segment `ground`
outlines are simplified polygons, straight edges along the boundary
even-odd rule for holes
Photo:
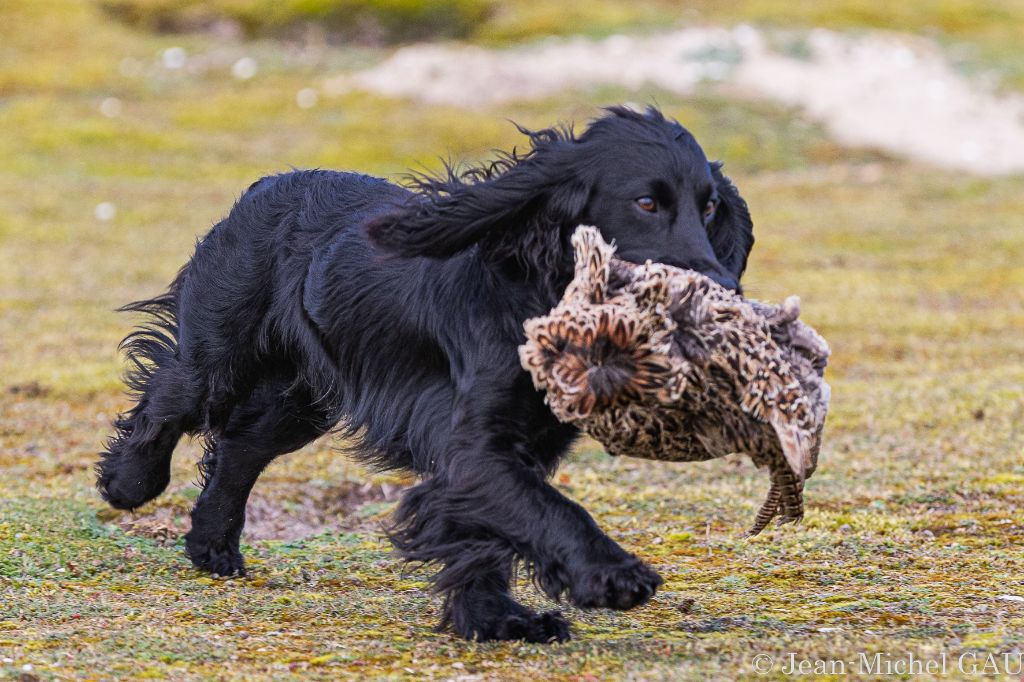
[[[759,653],[775,659],[766,679],[783,678],[787,652],[843,679],[868,676],[863,663],[948,657],[948,677],[963,677],[957,659],[981,665],[989,653],[1019,652],[1024,635],[1024,223],[1024,178],[976,178],[837,145],[793,111],[707,93],[684,100],[664,92],[603,89],[471,112],[352,93],[297,105],[297,92],[317,86],[323,74],[374,61],[386,48],[297,47],[268,37],[247,43],[207,33],[168,36],[121,24],[88,2],[14,2],[0,6],[0,318],[0,674],[14,679],[244,679],[435,678],[524,680],[727,679],[755,677]],[[432,630],[441,606],[429,592],[428,573],[400,566],[379,531],[407,479],[362,472],[324,440],[274,464],[260,481],[244,549],[251,569],[246,579],[221,581],[193,571],[181,550],[199,447],[181,445],[170,491],[133,516],[109,511],[95,494],[91,469],[114,414],[128,405],[118,380],[117,343],[135,319],[111,312],[117,305],[161,291],[202,234],[256,176],[294,166],[350,168],[396,177],[410,167],[438,168],[438,155],[471,160],[523,141],[505,118],[534,126],[595,115],[597,104],[653,100],[692,129],[712,157],[721,158],[753,209],[758,239],[745,285],[750,296],[774,301],[799,292],[804,314],[831,342],[833,403],[818,471],[807,485],[805,522],[742,539],[767,488],[767,477],[743,458],[679,465],[611,458],[587,442],[555,476],[557,486],[590,509],[607,532],[662,573],[666,584],[650,604],[627,613],[565,611],[574,624],[574,641],[560,646],[467,643]],[[981,9],[982,24],[948,28],[940,39],[975,41],[976,53],[1014,82],[1002,26],[1021,17],[964,0],[950,5]],[[786,20],[863,26],[852,0],[835,16],[784,16]],[[772,2],[728,3],[728,19],[763,19]],[[165,49],[181,46],[191,58],[186,69],[165,68]],[[231,67],[247,55],[260,67],[249,80],[231,76]],[[551,608],[523,578],[516,590],[530,605]],[[593,28],[636,18],[600,15]],[[519,2],[528,16],[544,16],[539,6]],[[917,30],[902,13],[894,29]]]

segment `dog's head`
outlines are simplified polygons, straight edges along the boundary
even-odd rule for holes
[[[754,239],[748,207],[717,163],[710,163],[691,134],[652,107],[642,113],[614,106],[577,137],[569,127],[534,131],[521,130],[530,137],[531,149],[526,155],[506,154],[491,165],[459,175],[451,170],[445,177],[420,179],[415,199],[374,218],[368,226],[370,237],[380,245],[404,256],[447,257],[476,244],[488,258],[517,261],[524,269],[557,280],[572,273],[569,233],[580,223],[596,225],[607,240],[615,242],[620,257],[636,262],[653,261],[699,271],[731,289],[738,289]]]

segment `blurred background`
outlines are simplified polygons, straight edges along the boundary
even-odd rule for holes
[[[1024,109],[1024,4],[1016,0],[818,0],[725,0],[558,3],[533,0],[2,0],[0,18],[0,673],[87,678],[91,673],[180,679],[261,675],[349,675],[679,679],[741,675],[751,654],[785,648],[816,656],[863,650],[1000,651],[1024,637],[1021,543],[1024,538]],[[832,342],[833,405],[819,471],[808,484],[806,522],[740,541],[768,483],[744,458],[684,466],[612,459],[587,443],[555,479],[564,492],[585,504],[614,537],[655,565],[667,581],[654,604],[631,614],[576,613],[578,642],[555,649],[458,643],[428,630],[438,611],[423,574],[403,574],[376,532],[408,479],[360,472],[323,441],[274,465],[258,484],[246,536],[254,579],[220,584],[191,572],[181,552],[199,447],[183,443],[170,492],[135,515],[110,513],[93,492],[90,468],[114,414],[125,406],[116,345],[135,321],[114,308],[162,291],[202,236],[256,178],[297,166],[356,170],[400,180],[407,170],[438,170],[444,158],[471,164],[526,142],[509,121],[536,128],[574,120],[580,129],[607,104],[657,105],[692,131],[712,159],[721,159],[753,210],[757,240],[744,286],[750,296],[775,301],[801,294],[804,318]]]

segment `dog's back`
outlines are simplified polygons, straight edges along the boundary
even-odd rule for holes
[[[303,298],[306,277],[318,255],[346,232],[357,232],[364,217],[405,192],[383,180],[362,175],[324,171],[300,171],[261,179],[242,196],[230,213],[198,245],[183,282],[178,304],[180,352],[209,382],[208,401],[216,405],[225,402],[222,393],[244,393],[258,374],[256,365],[272,364],[274,372],[310,372],[310,365],[324,362],[322,346],[305,310]],[[325,379],[309,376],[316,390],[327,390]]]

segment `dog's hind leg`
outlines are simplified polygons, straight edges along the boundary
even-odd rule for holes
[[[115,423],[117,433],[108,443],[106,451],[101,454],[101,460],[97,466],[97,486],[105,500],[114,507],[120,509],[135,509],[162,493],[169,482],[172,453],[184,430],[183,418],[171,417],[155,419],[147,415],[148,404],[143,400],[132,410],[120,416]]]
[[[129,368],[124,379],[137,399],[135,406],[118,416],[114,423],[115,433],[107,441],[96,468],[97,486],[103,498],[116,508],[134,509],[160,494],[169,483],[172,452],[183,433],[195,431],[200,425],[201,382],[180,358],[178,342],[179,330],[177,315],[179,290],[188,269],[183,269],[165,294],[126,305],[120,310],[147,314],[149,321],[126,337],[120,347],[126,352]]]
[[[333,425],[327,419],[319,418],[304,397],[286,394],[288,383],[268,383],[257,388],[248,399],[232,412],[223,431],[211,442],[203,462],[204,487],[191,514],[192,528],[186,536],[186,552],[196,567],[223,576],[244,575],[245,569],[239,545],[248,497],[257,479],[267,465],[277,456],[296,450],[327,431]]]

